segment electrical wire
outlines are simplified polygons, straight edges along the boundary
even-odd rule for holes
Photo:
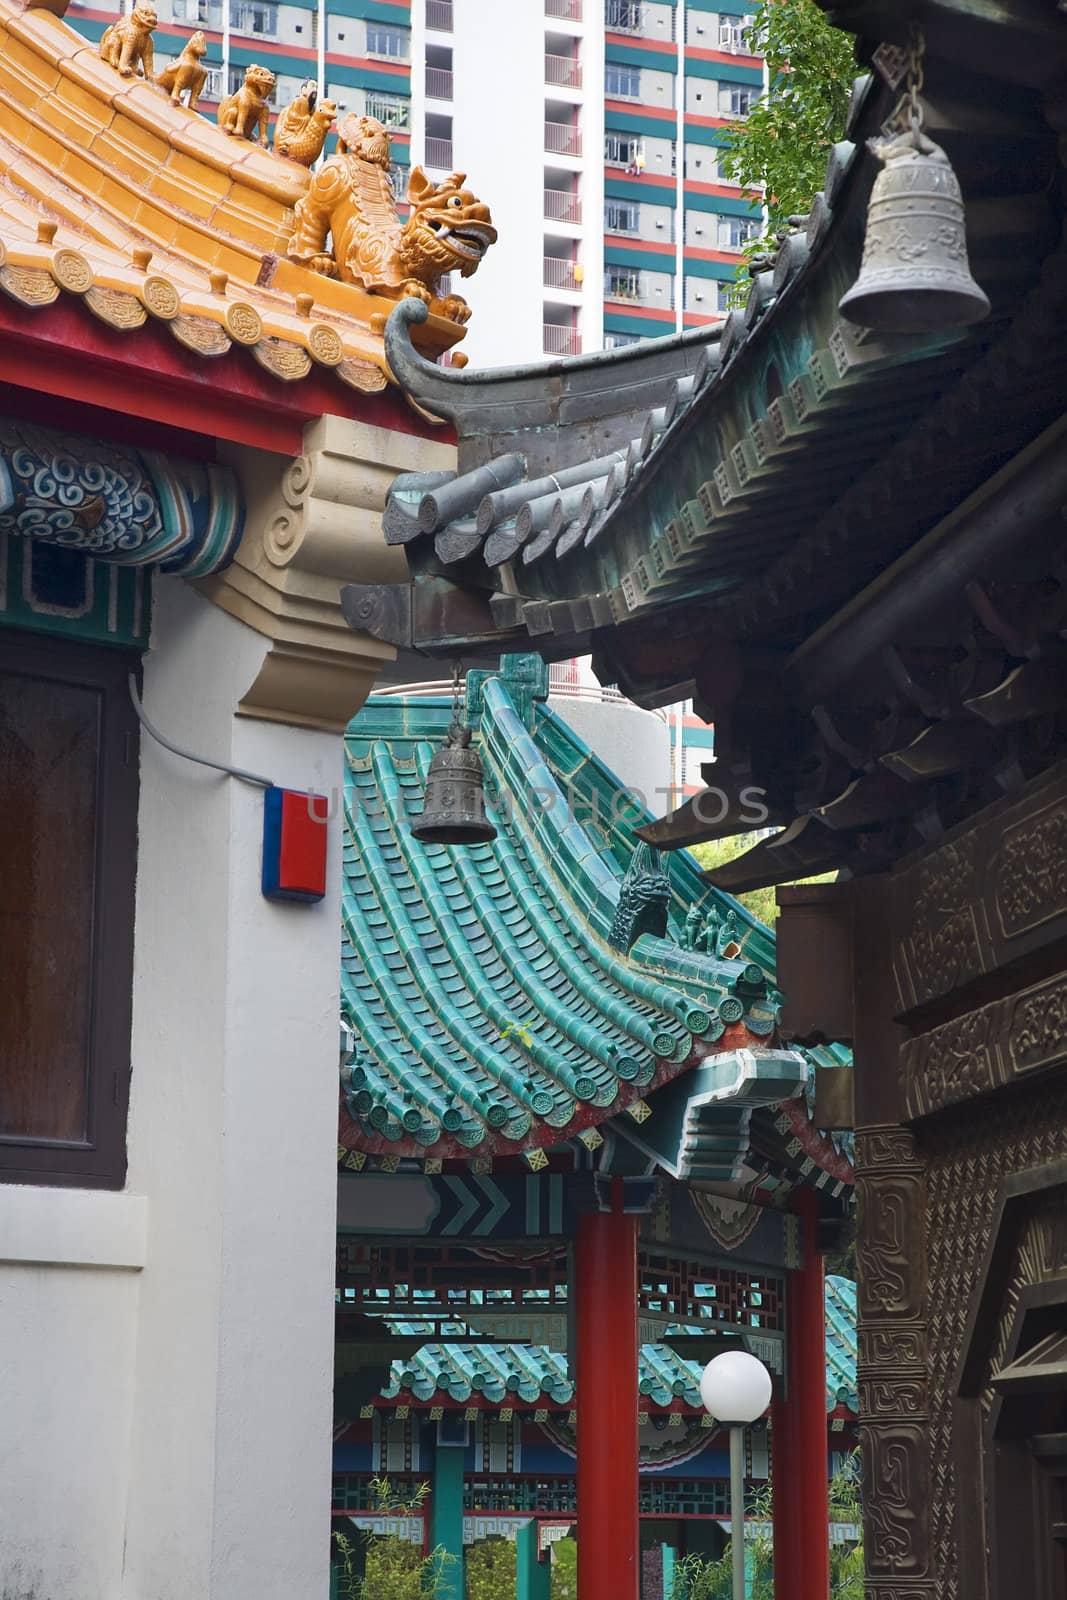
[[[128,687],[132,704],[141,725],[151,738],[168,751],[183,759],[214,770],[252,785],[266,789],[275,787],[274,780],[237,767],[203,757],[179,746],[168,739],[156,729],[146,714],[138,692],[135,673],[128,674]]]

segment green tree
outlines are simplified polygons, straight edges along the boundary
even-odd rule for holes
[[[693,846],[691,852],[705,871],[723,865],[752,848],[760,838],[758,833],[734,836]],[[778,915],[775,887],[771,886],[736,895],[739,903],[773,930]],[[836,874],[831,872],[796,881],[832,881]]]
[[[517,1584],[517,1550],[515,1541],[494,1537],[469,1547],[466,1559],[466,1600],[514,1600]]]
[[[454,1558],[440,1547],[424,1557],[420,1547],[393,1534],[378,1535],[368,1532],[361,1534],[364,1550],[345,1534],[337,1531],[333,1536],[339,1573],[338,1592],[341,1600],[422,1600],[439,1592],[445,1569]],[[371,1488],[374,1511],[410,1516],[419,1512],[429,1492],[429,1484],[421,1484],[414,1495],[405,1501],[394,1493],[388,1479],[372,1479]]]
[[[553,1548],[551,1578],[551,1600],[577,1600],[578,1591],[577,1580],[577,1541],[572,1537],[567,1537],[557,1542]]]
[[[667,1600],[730,1600],[732,1592],[732,1551],[728,1541],[721,1556],[713,1560],[691,1555],[676,1563],[672,1588]],[[750,1583],[749,1600],[774,1600],[773,1541],[764,1528],[769,1525],[773,1514],[771,1485],[759,1490],[749,1504],[748,1517],[764,1527],[746,1538]],[[863,1542],[854,1545],[833,1543],[830,1547],[830,1600],[863,1600]],[[855,1460],[850,1458],[843,1469],[833,1476],[829,1488],[829,1511],[832,1522],[860,1523],[860,1498]]]
[[[763,191],[768,215],[768,233],[745,246],[746,260],[772,246],[774,235],[792,215],[805,214],[823,182],[829,147],[843,136],[850,92],[856,66],[851,38],[831,26],[815,0],[758,0],[748,38],[752,51],[766,58],[769,87],[744,120],[731,125],[718,162],[722,175],[749,188]],[[739,279],[748,275],[743,264]]]

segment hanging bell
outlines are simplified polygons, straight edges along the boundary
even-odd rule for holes
[[[848,320],[869,330],[885,333],[923,333],[970,325],[989,315],[989,300],[970,274],[965,238],[965,213],[959,184],[945,152],[925,135],[915,120],[907,130],[884,145],[871,140],[870,150],[885,163],[874,184],[869,204],[863,257],[859,278],[840,301],[839,310]]]
[[[450,727],[444,744],[433,756],[428,773],[423,812],[411,827],[411,832],[420,842],[450,845],[460,845],[487,842],[495,838],[497,831],[485,814],[483,771],[480,755],[471,746],[471,730],[454,719]]]

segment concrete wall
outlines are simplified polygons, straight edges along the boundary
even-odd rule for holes
[[[0,1382],[4,1440],[0,1461],[0,1595],[6,1600],[314,1600],[328,1593],[339,986],[338,977],[339,821],[332,820],[328,898],[314,906],[271,904],[260,895],[262,791],[180,760],[145,738],[142,744],[128,1183],[121,1195],[7,1185],[0,1190]],[[337,736],[237,718],[233,710],[259,671],[268,642],[175,579],[157,587],[153,647],[145,661],[144,696],[148,716],[175,741],[298,789],[338,789],[341,744]]]
[[[622,785],[640,790],[651,810],[660,816],[668,808],[665,795],[656,795],[657,788],[663,790],[671,781],[670,733],[667,723],[653,713],[628,704],[579,699],[566,696],[550,696],[549,705],[620,779]]]

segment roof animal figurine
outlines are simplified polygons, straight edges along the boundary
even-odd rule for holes
[[[666,936],[671,892],[669,879],[657,851],[640,840],[636,845],[620,888],[616,910],[607,941],[614,948],[626,954],[643,933],[652,933],[661,938]]]
[[[183,94],[188,96],[186,102],[188,109],[195,111],[207,80],[207,70],[201,63],[207,49],[206,36],[202,30],[197,30],[187,41],[178,59],[167,66],[155,78],[155,83],[169,94],[171,101],[177,104],[181,103]]]
[[[413,295],[427,304],[431,312],[463,325],[471,311],[461,296],[440,296],[440,278],[454,271],[470,277],[497,236],[488,208],[463,186],[466,175],[456,172],[438,186],[418,167],[411,174],[406,195],[412,211],[405,222],[400,219],[390,177],[391,138],[377,119],[349,114],[340,125],[337,153],[325,162],[296,206],[296,225],[288,257],[323,274],[397,300]]]
[[[246,67],[244,82],[240,88],[221,102],[218,112],[218,125],[227,134],[252,140],[254,131],[260,145],[266,145],[269,116],[269,99],[275,87],[276,77],[271,71],[256,64]]]
[[[153,45],[151,35],[157,24],[157,15],[153,6],[145,0],[140,0],[129,15],[121,17],[107,27],[99,43],[98,52],[101,59],[125,77],[141,74],[149,80],[153,75]]]
[[[310,168],[322,153],[327,135],[337,113],[336,103],[328,98],[319,99],[316,87],[311,79],[303,84],[299,93],[281,113],[274,132],[273,147],[275,153]]]

